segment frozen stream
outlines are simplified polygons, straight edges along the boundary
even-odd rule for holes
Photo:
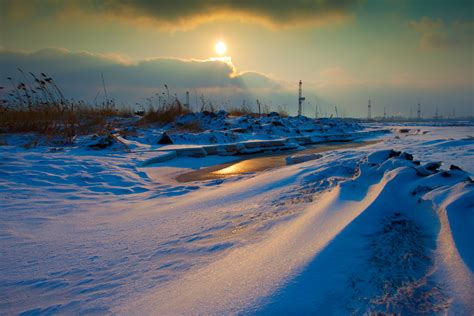
[[[251,157],[247,156],[241,159],[227,163],[211,166],[179,175],[176,179],[179,182],[190,182],[224,178],[252,172],[257,172],[282,167],[286,165],[285,160],[291,153],[297,155],[295,156],[326,152],[339,149],[356,148],[371,145],[377,143],[377,141],[362,141],[360,142],[342,142],[327,144],[318,144],[301,151],[282,152],[252,155]]]

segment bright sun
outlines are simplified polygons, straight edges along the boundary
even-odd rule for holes
[[[227,47],[225,43],[221,41],[218,41],[215,46],[215,50],[218,55],[222,55],[226,53],[227,49]]]

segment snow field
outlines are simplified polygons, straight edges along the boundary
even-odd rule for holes
[[[329,151],[318,159],[263,172],[215,180],[182,184],[173,179],[181,173],[218,163],[231,162],[236,158],[231,156],[183,157],[142,167],[141,162],[153,157],[154,152],[93,151],[76,148],[58,150],[42,147],[27,150],[17,146],[0,146],[1,161],[0,166],[0,242],[2,255],[0,261],[0,310],[2,314],[30,313],[101,313],[162,314],[205,313],[271,313],[287,311],[349,313],[388,311],[407,313],[429,312],[472,313],[473,273],[474,257],[470,241],[474,238],[472,167],[474,144],[472,127],[444,127],[416,126],[421,132],[380,136],[381,142],[367,147]],[[444,162],[439,170],[429,170],[431,160]],[[413,163],[408,155],[392,152],[391,148],[413,154]],[[452,163],[464,170],[449,168]]]

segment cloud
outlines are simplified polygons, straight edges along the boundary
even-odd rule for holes
[[[0,85],[7,85],[6,76],[17,77],[19,81],[24,81],[18,69],[38,74],[42,72],[52,76],[59,84],[66,94],[77,99],[91,100],[102,87],[101,74],[105,76],[108,92],[117,99],[132,103],[146,98],[158,92],[163,92],[165,83],[173,93],[183,93],[187,90],[192,91],[206,92],[215,95],[225,95],[232,98],[250,97],[253,93],[268,92],[280,88],[279,82],[263,74],[255,72],[238,73],[234,66],[230,61],[165,58],[157,58],[135,61],[129,61],[122,56],[95,54],[87,52],[72,52],[65,49],[50,48],[32,52],[5,50],[0,50],[0,71],[5,77],[0,78]]]
[[[442,18],[434,19],[427,17],[423,17],[418,21],[414,21],[410,22],[411,28],[420,34],[420,48],[427,49],[451,47],[469,45],[473,43],[472,39],[474,36],[474,22],[463,22],[455,21],[447,25]]]
[[[24,17],[25,15],[40,11],[43,17],[76,15],[80,12],[89,16],[96,15],[128,21],[135,24],[142,23],[152,24],[170,30],[184,30],[193,28],[203,23],[214,21],[237,21],[258,23],[271,28],[290,27],[302,25],[318,25],[343,21],[350,17],[353,9],[362,0],[295,0],[291,1],[283,0],[234,1],[230,0],[138,0],[133,1],[123,0],[106,1],[84,0],[56,1],[50,0],[38,1],[14,0],[3,0],[5,15]]]

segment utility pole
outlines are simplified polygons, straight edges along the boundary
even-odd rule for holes
[[[186,91],[186,102],[185,106],[189,109],[190,107],[189,92],[190,91]]]
[[[302,82],[300,79],[299,84],[299,88],[298,105],[298,114],[299,116],[302,115],[302,101],[306,100],[304,99],[306,98],[302,96]]]
[[[369,98],[368,103],[368,114],[367,119],[370,120],[371,120],[371,102]]]
[[[421,120],[421,106],[420,102],[418,102],[417,117],[418,120]]]
[[[318,118],[318,109],[320,104],[318,97],[316,95],[316,103],[315,112],[315,116],[316,120]],[[319,109],[320,112],[322,110],[320,109]]]

